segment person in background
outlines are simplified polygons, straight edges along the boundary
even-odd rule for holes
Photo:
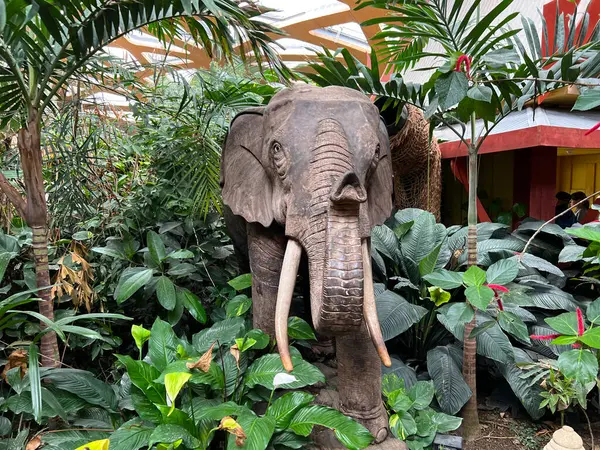
[[[583,220],[590,209],[589,201],[583,201],[586,197],[585,193],[581,191],[577,191],[571,195],[571,199],[570,206],[573,207],[576,203],[583,202],[575,207],[574,214],[577,222],[584,224]]]
[[[598,221],[600,217],[600,197],[599,197],[594,200],[594,201],[590,208],[587,212],[582,221],[580,221],[581,224],[585,224]]]
[[[555,216],[567,210],[569,210],[559,217],[555,219],[555,223],[562,228],[566,228],[571,226],[577,222],[574,214],[569,208],[571,199],[571,195],[568,193],[563,191],[559,191],[555,196],[557,200],[555,208]]]

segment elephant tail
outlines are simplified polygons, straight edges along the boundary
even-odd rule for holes
[[[424,117],[422,111],[411,105],[406,105],[408,112],[405,126],[395,135],[390,137],[390,145],[394,178],[395,207],[399,209],[410,208],[417,208],[429,211],[435,215],[437,221],[440,221],[441,209],[441,191],[442,187],[441,154],[436,138],[429,139],[429,123]]]

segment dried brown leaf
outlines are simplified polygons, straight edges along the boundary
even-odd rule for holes
[[[225,416],[221,421],[218,428],[222,430],[225,430],[236,437],[235,444],[239,447],[243,446],[247,437],[244,431],[237,421],[230,416]]]
[[[42,443],[41,438],[38,436],[35,437],[27,443],[25,450],[34,450],[38,449],[41,445]]]
[[[216,343],[215,341],[211,346],[200,358],[197,362],[193,363],[187,363],[186,365],[190,370],[195,368],[199,369],[203,372],[208,372],[210,365],[212,361],[212,355],[213,349]]]
[[[239,364],[240,356],[240,352],[238,347],[237,344],[231,345],[230,352],[236,361],[236,364],[238,369],[240,368]]]

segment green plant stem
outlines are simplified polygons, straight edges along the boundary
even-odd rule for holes
[[[267,410],[268,410],[272,401],[273,396],[275,391],[275,386],[273,386],[273,387],[270,394],[269,400],[267,406]]]
[[[587,413],[584,408],[580,405],[579,405],[586,419],[588,426],[591,442],[591,449],[595,449],[594,438],[593,432],[590,420]]]

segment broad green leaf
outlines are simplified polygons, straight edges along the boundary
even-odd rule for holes
[[[560,354],[558,360],[558,368],[565,377],[573,379],[584,385],[594,381],[598,374],[598,362],[595,356],[590,350],[582,349],[573,349]]]
[[[583,336],[580,337],[580,341],[584,343],[584,344],[588,346],[596,349],[600,349],[600,327],[594,327],[584,332]]]
[[[251,348],[256,344],[256,340],[252,338],[245,337],[243,338],[237,338],[235,341],[237,347],[239,351],[243,353]]]
[[[447,322],[453,326],[460,324],[464,324],[469,322],[473,319],[474,315],[474,311],[472,307],[466,302],[461,302],[459,303],[454,303],[447,305],[442,309],[438,310],[440,314],[445,315]]]
[[[185,447],[192,448],[197,448],[201,447],[201,442],[188,431],[187,429],[180,425],[172,424],[159,424],[154,430],[151,435],[147,445],[151,446],[158,443],[171,444],[181,440]]]
[[[586,319],[593,324],[597,324],[600,323],[600,298],[594,301],[587,307],[586,314]]]
[[[165,387],[167,395],[168,402],[168,406],[172,406],[169,415],[174,410],[175,406],[175,401],[179,393],[183,387],[189,380],[192,376],[192,373],[182,372],[174,372],[170,373],[167,373],[164,378]]]
[[[407,394],[404,390],[397,390],[390,393],[388,397],[387,403],[393,411],[399,412],[402,411],[409,411],[413,406],[414,401]]]
[[[558,337],[552,340],[551,343],[553,345],[571,345],[575,343],[579,340],[579,336],[558,336]]]
[[[469,286],[465,291],[465,295],[470,304],[480,310],[485,310],[491,301],[494,297],[494,291],[490,288],[486,286]]]
[[[499,324],[502,329],[520,341],[530,345],[529,331],[526,325],[518,316],[513,313],[506,311],[499,311],[497,319]]]
[[[166,258],[166,249],[164,244],[159,234],[151,230],[147,234],[147,243],[149,252],[152,259],[156,265],[160,265],[162,261]]]
[[[445,269],[436,270],[436,271],[422,277],[433,286],[437,286],[443,289],[453,289],[461,286],[463,281],[462,273],[449,271]]]
[[[176,358],[178,340],[170,324],[157,318],[151,329],[151,336],[149,340],[148,356],[156,368],[160,371],[164,370],[169,363],[173,362]]]
[[[127,256],[118,250],[107,247],[94,247],[90,250],[93,252],[112,257],[124,260],[127,260]]]
[[[148,330],[141,326],[133,325],[131,331],[133,337],[140,354],[142,353],[143,346],[146,341],[150,338],[151,334],[150,330]]]
[[[517,260],[513,258],[502,259],[493,264],[487,269],[486,274],[487,283],[490,284],[505,285],[513,281],[518,274],[519,268]]]
[[[9,252],[0,252],[0,283],[2,282],[5,272],[9,262],[12,258],[13,257],[13,253]],[[1,3],[2,0],[0,0]]]
[[[486,281],[486,272],[477,266],[471,266],[463,275],[463,281],[467,287],[478,287],[483,286]]]
[[[194,253],[189,250],[185,249],[180,249],[172,252],[167,255],[167,258],[174,259],[185,259],[192,258],[194,257]]]
[[[298,391],[287,393],[274,401],[267,410],[266,415],[274,419],[276,428],[282,430],[287,429],[292,418],[299,409],[310,404],[315,398],[313,395],[303,392]]]
[[[428,288],[431,300],[436,306],[440,306],[448,302],[451,298],[451,294],[443,289],[436,286],[432,286]]]
[[[300,436],[290,431],[283,431],[275,434],[271,441],[271,445],[275,448],[284,448],[299,449],[308,448],[311,442],[308,438]]]
[[[413,417],[410,413],[404,411],[400,411],[397,413],[392,415],[389,420],[390,429],[394,435],[399,439],[404,440],[408,437],[413,435],[417,433],[417,426],[415,421]]]
[[[265,450],[267,447],[275,429],[275,419],[269,416],[261,417],[257,417],[251,410],[246,410],[237,416],[237,421],[245,433],[246,438],[242,446],[237,445],[235,435],[229,434],[227,449],[232,450],[242,449],[249,450]]]
[[[385,286],[381,284],[376,284],[375,289],[376,305],[377,313],[383,337],[386,341],[395,337],[406,331],[414,324],[418,322],[427,313],[427,309],[420,306],[411,304],[400,295],[392,291],[385,289]]]
[[[312,340],[316,340],[316,337],[312,329],[308,323],[304,320],[296,316],[288,317],[288,333],[289,337],[293,339]]]
[[[118,411],[118,401],[115,392],[111,386],[98,379],[91,373],[86,371],[73,369],[47,369],[43,378],[51,382],[54,387],[73,394],[91,404],[113,411]]]
[[[156,405],[148,398],[151,397],[135,386],[131,386],[131,401],[134,409],[141,419],[154,423],[161,423],[163,419],[163,415]],[[166,403],[166,391],[164,390],[164,386],[161,385],[162,391],[161,403]]]
[[[140,418],[135,418],[121,425],[110,437],[110,450],[138,450],[147,447],[153,428],[144,423]]]
[[[493,92],[491,88],[487,86],[478,84],[469,89],[467,92],[467,96],[472,99],[478,101],[489,103],[491,102]]]
[[[120,278],[114,294],[115,299],[119,304],[130,298],[133,294],[148,283],[152,279],[153,269],[133,267],[135,268],[128,268],[124,270]]]
[[[279,354],[267,354],[255,360],[248,368],[245,375],[245,383],[250,388],[260,384],[268,389],[273,389],[273,379],[276,374],[286,372],[281,362]],[[296,377],[297,381],[280,386],[282,389],[295,389],[314,384],[320,381],[325,381],[325,377],[316,367],[305,361],[299,358],[293,358],[294,369],[290,374]]]
[[[252,329],[246,333],[246,338],[255,340],[254,349],[257,350],[261,350],[265,348],[269,345],[270,341],[270,337],[260,329]]]
[[[169,311],[173,310],[176,305],[176,295],[175,286],[169,278],[165,276],[160,276],[156,284],[156,291],[159,302],[163,307]]]
[[[476,338],[478,336],[493,327],[496,326],[496,321],[492,320],[489,320],[477,325],[471,332],[469,337],[472,339]]]
[[[443,244],[441,243],[425,258],[419,262],[419,271],[422,277],[423,276],[430,274],[434,271],[438,262],[439,255]]]
[[[203,354],[211,347],[213,343],[217,342],[221,345],[226,345],[231,343],[238,337],[244,336],[244,319],[240,317],[235,317],[217,322],[213,326],[198,333],[193,336],[192,340],[194,348],[199,354]]]
[[[572,109],[573,110],[586,111],[600,106],[600,88],[595,88],[593,89],[588,89],[582,92],[578,97]]]
[[[457,104],[467,95],[468,87],[468,80],[466,75],[462,72],[451,71],[438,77],[435,81],[435,91],[439,99],[439,104],[443,111]]]
[[[89,231],[81,231],[77,232],[72,235],[72,239],[76,240],[81,241],[87,240],[93,238],[93,233]]]
[[[248,274],[244,274],[237,277],[229,281],[228,284],[238,292],[246,289],[252,286],[252,276],[249,272]]]
[[[166,398],[166,392],[164,386],[155,382],[161,374],[159,370],[144,361],[135,360],[129,356],[125,355],[116,355],[117,359],[123,364],[124,364],[132,384],[140,389],[151,402],[158,404],[165,404]]]
[[[207,316],[206,311],[198,297],[190,291],[188,289],[178,288],[176,294],[178,299],[194,318],[200,323],[204,324],[207,320]]]
[[[592,241],[596,241],[600,242],[600,229],[593,227],[586,226],[578,228],[570,228],[564,229],[569,235]]]
[[[397,391],[405,391],[405,381],[394,373],[390,373],[384,375],[382,379],[382,391],[384,396],[388,397],[392,392]]]
[[[458,429],[462,422],[462,418],[456,417],[446,414],[440,412],[436,412],[432,418],[433,423],[436,425],[438,433],[446,433]]]
[[[318,405],[311,405],[303,408],[299,410],[290,423],[289,428],[298,434],[304,436],[308,436],[311,432],[314,425],[319,425],[334,430],[337,439],[347,448],[353,450],[358,450],[366,447],[372,442],[373,437],[368,430],[358,423],[334,409]]]
[[[563,313],[555,317],[549,317],[543,320],[557,332],[563,335],[578,335],[578,323],[577,316],[576,312],[566,312],[568,313]]]
[[[225,306],[226,314],[228,318],[243,316],[247,312],[249,311],[252,305],[252,300],[245,295],[236,295],[233,299],[229,300]]]
[[[413,403],[412,407],[417,410],[421,410],[429,407],[435,393],[434,384],[430,381],[419,381],[408,390],[408,396],[412,399]]]

